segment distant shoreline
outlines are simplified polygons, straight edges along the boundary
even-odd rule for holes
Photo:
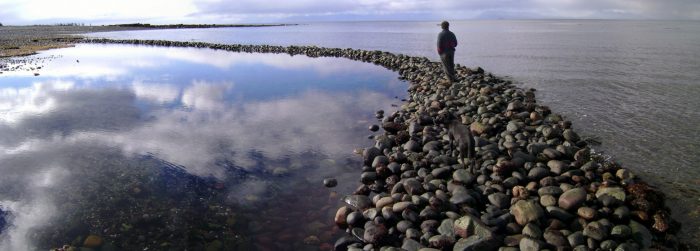
[[[174,24],[160,25],[156,25],[137,23],[133,23],[131,24],[120,24],[108,25],[106,26],[123,27],[134,27],[150,29],[172,29],[195,28],[234,28],[257,27],[265,27],[288,26],[295,26],[299,24]]]
[[[293,26],[299,24],[178,24],[156,25],[137,23],[131,24],[120,24],[96,26],[68,25],[38,25],[16,26],[0,26],[0,58],[11,57],[26,56],[35,54],[39,51],[58,48],[70,47],[84,38],[82,34],[98,32],[133,30],[166,29],[197,29],[220,28],[245,28],[266,27]]]

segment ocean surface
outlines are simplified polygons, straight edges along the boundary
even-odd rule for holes
[[[79,44],[75,47],[45,51],[35,56],[0,61],[14,70],[0,73],[0,250],[46,250],[69,244],[81,247],[89,235],[100,236],[106,244],[100,250],[219,250],[302,250],[332,244],[338,229],[331,219],[341,202],[339,197],[356,189],[361,164],[353,149],[370,144],[368,127],[377,121],[373,114],[380,108],[392,113],[405,95],[406,83],[397,79],[397,74],[375,65],[339,58],[313,58],[283,54],[235,53],[206,49],[116,45]],[[329,177],[337,178],[338,187],[324,188],[322,180]]]
[[[537,89],[537,100],[574,122],[574,127],[586,137],[594,138],[603,143],[595,149],[604,152],[667,193],[675,216],[684,222],[684,232],[696,239],[700,230],[700,100],[700,22],[670,21],[549,20],[545,21],[453,21],[450,27],[459,40],[456,55],[456,63],[472,67],[479,66],[496,75],[509,78],[523,87]],[[315,23],[278,27],[128,31],[120,32],[95,33],[90,36],[123,39],[157,39],[222,43],[289,45],[314,45],[326,47],[351,48],[386,51],[424,57],[437,61],[435,42],[439,30],[438,22],[344,22],[340,23]]]

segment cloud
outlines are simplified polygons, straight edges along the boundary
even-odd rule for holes
[[[174,86],[167,84],[147,83],[147,84],[140,81],[136,81],[131,85],[135,95],[139,98],[152,101],[158,103],[167,103],[174,102],[178,98],[179,94],[179,90]]]
[[[351,149],[367,142],[357,135],[366,132],[366,122],[355,120],[378,107],[388,107],[391,98],[376,92],[359,92],[354,95],[310,91],[280,99],[239,103],[223,99],[227,92],[236,92],[233,83],[194,81],[180,89],[174,85],[160,84],[149,86],[138,81],[125,88],[94,88],[87,86],[76,86],[68,82],[42,83],[19,89],[2,89],[0,100],[11,100],[5,111],[19,110],[13,120],[0,121],[0,135],[15,135],[10,139],[0,140],[0,207],[10,213],[10,227],[0,235],[0,250],[31,250],[36,245],[53,245],[35,242],[36,230],[59,229],[54,224],[83,216],[74,214],[109,208],[117,199],[93,200],[108,189],[117,189],[117,193],[123,193],[124,186],[141,177],[151,177],[153,170],[143,166],[143,162],[130,166],[128,161],[149,156],[181,166],[188,173],[204,177],[214,176],[225,180],[230,167],[250,173],[251,177],[228,188],[230,202],[247,203],[266,194],[272,185],[277,189],[288,189],[296,183],[278,183],[270,178],[274,169],[282,167],[316,182],[327,175],[350,176],[355,174],[344,171],[347,166],[338,164],[352,156]],[[140,109],[136,106],[142,101],[182,103],[183,107],[155,105],[150,109]],[[52,104],[47,110],[27,109],[26,104],[41,104],[48,101]]]
[[[59,1],[43,0],[10,0],[0,4],[0,13],[6,23],[23,23],[71,21],[80,22],[108,23],[121,22],[181,23],[190,22],[201,23],[275,22],[287,20],[339,20],[352,18],[370,20],[391,18],[392,19],[461,19],[484,18],[606,18],[619,19],[700,19],[700,3],[694,0],[671,0],[667,1],[647,0],[630,1],[620,0],[523,0],[466,1],[454,0],[435,1],[419,0],[340,0],[334,1],[312,0],[287,1],[267,0],[245,0],[229,1],[207,0],[171,1],[164,0],[146,1],[131,0],[117,1],[102,0],[98,1],[76,0]]]

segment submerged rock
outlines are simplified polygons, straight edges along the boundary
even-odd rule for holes
[[[323,182],[324,186],[329,187],[329,188],[337,186],[337,180],[334,178],[327,178],[323,180]]]

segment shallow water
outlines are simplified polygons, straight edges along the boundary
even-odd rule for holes
[[[105,241],[127,250],[144,248],[178,250],[185,248],[196,249],[218,244],[227,249],[297,250],[332,243],[335,227],[331,220],[339,201],[337,195],[351,193],[361,166],[352,149],[369,144],[367,127],[377,120],[372,116],[378,108],[391,112],[404,94],[406,86],[395,74],[378,66],[344,59],[265,54],[235,53],[205,49],[104,45],[79,45],[74,48],[47,51],[33,57],[26,69],[3,73],[0,77],[0,206],[7,213],[8,228],[2,232],[2,250],[24,250],[33,246],[45,249],[73,243],[80,244],[88,234],[101,236]],[[325,176],[338,178],[339,186],[331,189],[323,187],[322,180]]]
[[[460,43],[457,49],[456,62],[468,66],[480,66],[500,76],[508,76],[523,86],[538,88],[538,100],[574,122],[574,127],[584,136],[595,137],[603,143],[596,150],[604,151],[666,192],[671,200],[670,205],[678,218],[685,222],[685,233],[695,235],[686,239],[698,239],[700,230],[700,115],[700,22],[668,21],[612,21],[590,20],[505,21],[462,21],[452,22],[451,28],[456,34]],[[209,30],[162,30],[95,33],[93,36],[124,39],[157,39],[227,43],[287,45],[313,45],[331,47],[380,50],[426,57],[438,62],[435,50],[435,40],[439,30],[437,22],[349,22],[345,23],[317,23],[294,26],[238,29],[232,28]]]

